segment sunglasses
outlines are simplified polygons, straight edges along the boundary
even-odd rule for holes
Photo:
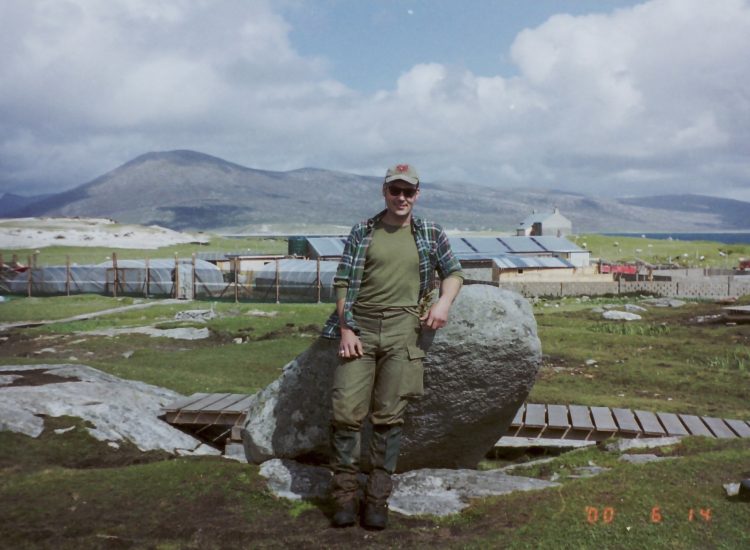
[[[418,188],[404,188],[391,186],[387,186],[388,192],[392,197],[397,197],[403,194],[406,199],[411,199],[416,195]]]

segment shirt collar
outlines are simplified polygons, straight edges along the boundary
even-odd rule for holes
[[[367,220],[367,229],[371,230],[377,222],[379,222],[385,215],[388,209],[385,209],[380,212],[371,218]],[[422,218],[412,215],[411,220],[411,224],[413,228],[417,229],[421,229],[424,225],[424,221]]]

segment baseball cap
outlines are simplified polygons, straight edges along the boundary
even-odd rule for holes
[[[419,177],[415,168],[408,164],[398,164],[388,169],[386,174],[384,183],[388,183],[400,180],[413,185],[418,186],[419,184]]]

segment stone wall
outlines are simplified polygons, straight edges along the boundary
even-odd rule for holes
[[[639,293],[689,298],[716,298],[737,297],[750,294],[750,277],[745,280],[735,277],[712,277],[700,279],[696,278],[684,279],[677,281],[632,281],[592,282],[536,282],[532,281],[524,282],[500,282],[499,286],[519,293],[526,297],[551,296],[557,297],[589,295],[587,296],[629,294]],[[492,284],[483,280],[481,284]],[[467,281],[468,285],[473,282]]]

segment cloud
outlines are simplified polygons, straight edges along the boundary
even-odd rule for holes
[[[499,186],[550,187],[610,195],[686,192],[720,193],[750,200],[746,176],[750,165],[747,149],[750,128],[750,8],[744,0],[655,0],[607,14],[581,16],[555,15],[538,27],[519,31],[509,55],[518,68],[517,76],[482,75],[434,61],[406,67],[391,88],[371,94],[352,89],[328,76],[331,61],[301,54],[290,43],[290,27],[269,1],[6,0],[0,10],[0,48],[0,189],[35,192],[77,185],[145,151],[192,148],[252,166],[274,170],[313,166],[375,174],[397,160],[415,163],[426,180],[463,180]]]

